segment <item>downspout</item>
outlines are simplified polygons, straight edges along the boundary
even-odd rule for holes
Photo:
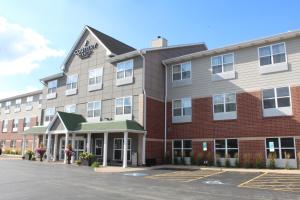
[[[143,108],[144,112],[143,113],[143,122],[144,130],[147,130],[146,117],[147,112],[146,107],[147,103],[146,105],[147,101],[146,97],[145,82],[145,56],[144,56],[142,51],[140,49],[138,52],[139,54],[142,58],[142,64],[143,68],[142,66],[143,72],[142,76],[143,80],[142,82],[143,94],[144,101]]]
[[[166,159],[167,153],[167,82],[168,84],[167,77],[167,65],[163,62],[161,63],[164,65],[165,69],[165,96],[164,101],[165,105],[164,112],[164,156]]]

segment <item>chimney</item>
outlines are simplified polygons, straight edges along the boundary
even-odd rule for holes
[[[152,48],[165,47],[169,46],[168,45],[168,43],[167,39],[163,38],[160,36],[158,36],[157,39],[152,40],[151,45]]]

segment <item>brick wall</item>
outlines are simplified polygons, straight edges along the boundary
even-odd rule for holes
[[[18,132],[20,133],[24,131],[24,117],[23,119],[19,119],[18,126]]]
[[[9,133],[11,133],[13,129],[13,120],[9,120],[8,122],[7,131]]]
[[[237,94],[237,119],[235,120],[213,121],[212,101],[211,97],[194,99],[192,101],[192,108],[193,110],[191,123],[177,124],[172,124],[172,106],[170,101],[168,104],[168,139],[172,139],[177,138],[181,139],[186,138],[217,138],[250,137],[259,137],[282,136],[295,136],[300,135],[300,87],[292,87],[291,90],[293,111],[294,115],[292,116],[274,117],[264,118],[262,115],[262,110],[261,93],[260,91],[248,93],[243,93]]]
[[[162,141],[147,141],[146,144],[146,159],[156,159],[156,163],[158,164],[161,164],[163,162],[164,152],[164,142]]]
[[[240,162],[242,165],[247,163],[248,162],[252,163],[254,164],[256,160],[257,159],[261,158],[265,164],[265,140],[240,140],[239,143],[239,152]]]
[[[32,127],[38,125],[38,117],[32,117],[30,120],[30,127]]]
[[[164,102],[159,101],[151,98],[147,98],[147,111],[146,115],[147,122],[146,120],[147,126],[147,138],[163,139],[164,137]]]

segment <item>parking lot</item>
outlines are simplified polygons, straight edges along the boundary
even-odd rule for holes
[[[289,184],[293,183],[298,184],[300,180],[296,179],[285,180],[277,174],[270,174],[238,172],[229,172],[210,170],[194,170],[157,168],[127,173],[97,173],[88,167],[69,165],[64,165],[16,160],[0,160],[0,175],[1,179],[0,186],[0,199],[6,200],[15,199],[29,200],[40,199],[46,200],[55,199],[128,199],[132,200],[139,199],[147,199],[151,200],[170,199],[226,199],[230,200],[235,199],[300,199],[300,192],[296,191],[298,187],[293,187],[293,191],[289,190],[273,190],[274,188],[259,187],[259,185],[264,186],[270,182],[262,184],[265,181],[269,178],[274,177],[280,180],[285,181]],[[262,181],[261,184],[250,181]],[[284,176],[290,177],[288,174]],[[249,187],[257,185],[257,187]],[[270,183],[274,185],[271,180]]]

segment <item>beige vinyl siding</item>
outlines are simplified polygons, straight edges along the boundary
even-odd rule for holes
[[[168,67],[168,100],[170,101],[173,99],[183,97],[183,96],[202,97],[213,96],[211,95],[227,92],[238,92],[259,90],[265,87],[271,87],[285,85],[300,85],[300,37],[278,42],[286,42],[287,58],[289,69],[288,71],[269,74],[261,75],[259,71],[258,46],[255,46],[234,51],[235,59],[234,64],[235,62],[236,79],[230,80],[224,80],[215,82],[211,81],[211,56],[194,59],[192,61],[192,85],[175,88],[172,88],[172,75],[171,66]],[[273,43],[268,43],[267,45]],[[212,56],[219,55],[216,54]]]

